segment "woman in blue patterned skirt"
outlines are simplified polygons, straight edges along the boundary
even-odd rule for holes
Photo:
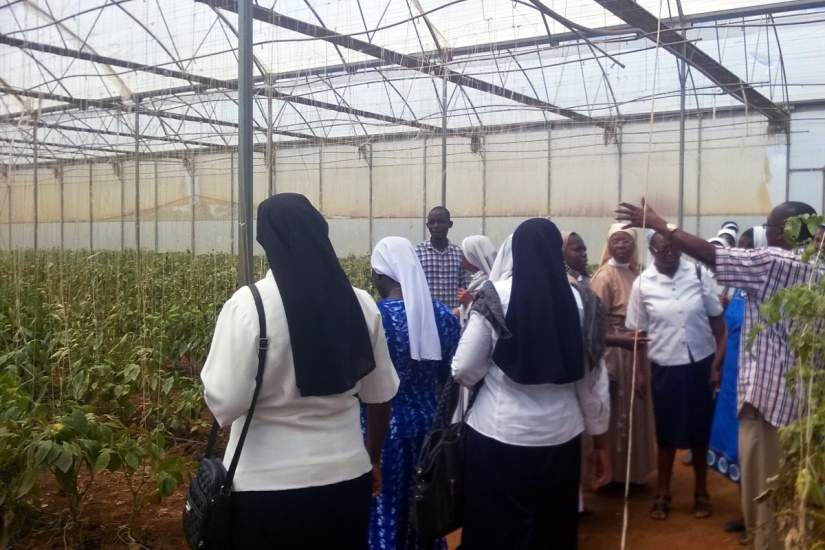
[[[377,304],[382,317],[390,354],[400,380],[399,390],[392,402],[392,414],[381,460],[382,489],[374,500],[370,518],[369,549],[403,550],[419,548],[417,536],[409,517],[413,473],[424,438],[431,429],[440,387],[449,375],[451,359],[460,335],[459,322],[447,306],[431,298],[423,270],[410,242],[400,237],[387,237],[377,244],[372,256],[373,282],[383,299]],[[435,544],[434,548],[447,548],[443,540]]]

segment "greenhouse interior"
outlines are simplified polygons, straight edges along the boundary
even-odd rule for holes
[[[450,242],[485,234],[498,247],[526,219],[541,217],[581,236],[596,264],[619,203],[645,200],[668,221],[703,238],[715,237],[723,221],[735,220],[741,229],[760,225],[775,205],[797,200],[825,212],[825,0],[6,0],[0,7],[0,386],[1,548],[185,548],[179,520],[187,485],[210,425],[199,377],[221,305],[237,287],[265,273],[267,259],[255,236],[256,207],[270,195],[302,193],[328,222],[330,241],[353,285],[371,290],[370,253],[384,236],[401,236],[416,244],[429,238],[426,220],[433,206],[447,206],[453,222]],[[647,517],[647,499],[628,512],[627,493],[580,524],[582,548],[661,548],[699,548],[738,548],[735,535],[724,534],[720,524],[738,514],[736,487],[726,485],[711,527],[696,528],[688,518],[657,525]]]

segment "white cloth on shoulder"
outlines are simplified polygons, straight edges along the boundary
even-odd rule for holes
[[[491,269],[489,279],[494,282],[502,281],[512,277],[513,262],[512,249],[512,234],[505,239],[500,248]]]

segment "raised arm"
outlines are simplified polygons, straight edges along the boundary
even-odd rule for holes
[[[642,199],[641,206],[636,206],[626,202],[621,203],[616,211],[616,220],[627,222],[626,228],[641,228],[650,229],[664,235],[669,235],[672,242],[684,253],[704,263],[710,267],[715,269],[716,261],[716,248],[708,242],[681,229],[669,227],[666,221],[660,216]]]

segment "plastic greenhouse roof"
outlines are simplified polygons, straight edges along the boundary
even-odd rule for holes
[[[645,113],[680,109],[679,63],[657,32],[641,32],[601,6],[616,0],[256,0],[259,13],[270,15],[254,20],[255,84],[254,141],[264,144],[270,119],[275,146],[311,143],[357,144],[411,132],[438,135],[442,130],[442,81],[438,73],[416,70],[274,24],[273,12],[433,65],[475,80],[447,83],[447,129],[462,134],[491,131],[500,125],[539,124],[572,119],[573,123],[605,125]],[[237,16],[230,0],[8,0],[0,8],[0,138],[4,165],[31,163],[35,137],[43,160],[96,158],[133,154],[137,133],[140,153],[159,155],[237,146]],[[681,34],[679,42],[699,49],[782,110],[790,103],[824,99],[825,67],[818,50],[825,25],[825,1],[795,0],[780,3],[753,0],[643,0],[632,6],[658,16]],[[687,109],[714,109],[742,105],[738,99],[693,66],[686,81]]]

